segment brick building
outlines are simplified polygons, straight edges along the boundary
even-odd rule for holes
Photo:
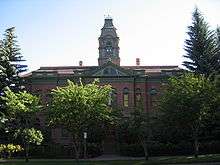
[[[64,86],[67,82],[68,79],[76,82],[81,78],[83,82],[90,82],[97,78],[99,78],[101,84],[110,84],[115,89],[113,94],[114,98],[111,104],[114,104],[122,109],[125,114],[129,113],[138,103],[141,99],[143,102],[143,109],[146,111],[150,111],[153,109],[155,98],[160,92],[160,88],[164,80],[169,76],[181,70],[178,66],[144,66],[140,65],[140,59],[136,58],[136,66],[120,66],[119,45],[119,38],[117,34],[111,18],[107,17],[104,22],[104,26],[101,30],[101,34],[99,38],[99,49],[98,66],[84,66],[82,61],[80,61],[78,66],[65,66],[43,67],[26,75],[25,76],[27,89],[36,94],[41,96],[46,107],[49,96],[50,90],[58,86]],[[65,132],[61,129],[54,129],[52,132],[52,139],[57,142],[68,144],[70,139],[64,136]],[[44,116],[42,113],[39,118],[40,118],[41,125],[44,125]]]

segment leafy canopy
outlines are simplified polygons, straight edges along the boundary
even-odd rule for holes
[[[217,90],[215,85],[203,76],[190,74],[186,74],[179,77],[173,77],[169,79],[168,85],[165,90],[161,99],[160,104],[160,108],[163,114],[163,118],[167,121],[175,125],[181,126],[200,127],[206,119],[209,119],[215,112],[215,111],[219,106],[219,102],[220,96]]]
[[[15,93],[8,88],[5,92],[6,95],[3,97],[1,98],[6,101],[7,111],[8,114],[16,117],[17,114],[34,113],[35,113],[41,110],[40,101],[38,97],[31,94],[25,91],[21,92]]]
[[[97,81],[92,82],[94,83],[83,85],[81,82],[79,85],[72,82],[68,80],[68,85],[64,87],[58,87],[52,91],[52,105],[50,113],[50,123],[55,124],[62,125],[66,129],[71,132],[78,133],[85,129],[89,127],[90,123],[95,121],[97,123],[101,121],[110,120],[110,111],[107,105],[111,88],[109,85],[105,86],[99,86]]]
[[[17,138],[20,137],[24,138],[24,139],[27,143],[31,143],[35,144],[40,145],[43,140],[44,139],[42,134],[41,131],[37,130],[34,128],[27,128],[23,129],[24,130],[20,129],[16,130],[15,134],[13,135]]]

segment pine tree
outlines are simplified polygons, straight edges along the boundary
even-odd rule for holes
[[[5,69],[3,65],[4,61],[3,50],[2,46],[2,42],[0,39],[0,83],[1,81],[0,86],[0,90],[1,92],[3,85],[4,87],[3,83],[5,78]]]
[[[4,113],[4,104],[2,98],[1,100],[1,96],[5,95],[4,94],[4,89],[7,85],[7,75],[5,66],[10,62],[8,61],[6,56],[5,55],[3,47],[3,43],[0,39],[0,119]]]
[[[216,33],[216,37],[218,49],[219,50],[218,53],[217,53],[215,58],[217,59],[213,60],[216,62],[215,67],[216,65],[215,71],[216,69],[216,74],[220,75],[220,27],[217,27]]]
[[[5,86],[12,88],[10,89],[16,92],[22,89],[22,80],[19,76],[21,73],[26,71],[27,69],[27,65],[22,65],[21,63],[26,60],[24,60],[22,54],[21,56],[19,45],[18,47],[17,42],[15,34],[15,28],[13,27],[6,30],[4,35],[5,37],[2,42],[3,56],[4,63],[2,64],[4,69],[5,69],[6,78],[5,81]]]
[[[207,77],[213,73],[218,66],[217,58],[216,57],[219,50],[218,49],[216,39],[216,34],[213,30],[209,30],[209,26],[207,22],[205,21],[203,16],[197,8],[193,11],[192,18],[192,24],[188,28],[189,31],[187,33],[189,37],[189,38],[185,40],[185,47],[186,55],[183,56],[188,59],[182,63],[188,69],[193,72],[197,74],[202,74],[206,76]]]
[[[220,27],[217,27],[216,31],[217,37],[217,41],[219,48],[220,46]]]
[[[21,65],[21,62],[25,61],[22,55],[21,55],[19,46],[17,44],[15,33],[15,29],[13,26],[12,28],[6,29],[5,32],[3,40],[0,40],[0,96],[4,95],[4,91],[6,87],[9,87],[13,92],[17,92],[21,90],[23,88],[22,83],[22,78],[18,75],[21,73],[27,70],[27,66],[25,65]],[[4,101],[0,98],[0,116],[3,112],[4,115],[5,107]]]

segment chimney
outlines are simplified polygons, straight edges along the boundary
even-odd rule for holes
[[[136,58],[136,66],[139,66],[140,64],[140,58]]]
[[[83,66],[83,61],[79,61],[79,66]]]

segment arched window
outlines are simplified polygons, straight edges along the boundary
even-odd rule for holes
[[[117,106],[117,93],[116,89],[113,89],[112,94],[112,106]]]
[[[123,91],[123,105],[124,107],[128,107],[129,105],[129,89],[128,88],[124,88]]]
[[[106,51],[109,53],[113,52],[112,51],[112,45],[111,41],[108,41],[106,44]]]
[[[109,95],[109,100],[108,105],[111,106],[116,106],[117,104],[117,93],[116,89],[113,88]]]
[[[112,45],[111,41],[109,41],[105,44],[108,46],[112,46]]]
[[[149,89],[150,101],[150,107],[151,109],[155,109],[155,108],[157,105],[157,99],[156,95],[158,94],[158,90],[154,87],[152,87]]]
[[[141,101],[141,89],[139,88],[137,88],[135,92],[136,102],[138,105]]]

